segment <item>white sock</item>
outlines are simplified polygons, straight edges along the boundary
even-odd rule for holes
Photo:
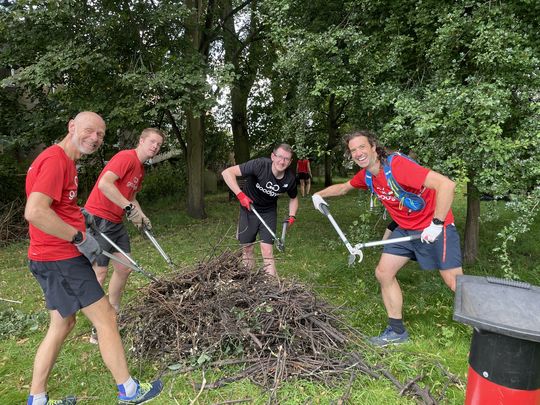
[[[41,393],[33,395],[30,395],[28,399],[27,405],[46,405],[46,404],[48,400],[46,391]]]
[[[121,394],[124,395],[129,398],[133,397],[136,393],[138,385],[136,381],[130,376],[128,380],[122,384],[117,386]]]

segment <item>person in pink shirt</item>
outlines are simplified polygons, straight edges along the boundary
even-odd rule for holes
[[[34,361],[32,379],[27,405],[74,405],[77,399],[71,395],[60,400],[49,400],[47,389],[48,379],[64,342],[75,326],[76,314],[79,310],[91,321],[100,337],[100,350],[102,358],[117,384],[119,404],[141,404],[159,395],[163,387],[160,379],[150,383],[140,383],[130,376],[123,347],[117,325],[116,315],[96,278],[92,265],[101,251],[99,244],[85,229],[85,220],[77,204],[78,178],[75,162],[83,155],[94,153],[102,144],[106,127],[102,118],[94,112],[84,111],[68,122],[68,134],[57,144],[45,149],[34,161],[27,171],[25,218],[29,223],[30,244],[28,249],[29,267],[42,289],[50,316],[49,328],[37,351]]]
[[[136,148],[121,151],[114,155],[104,168],[89,196],[84,208],[86,215],[91,214],[96,227],[126,253],[131,253],[129,236],[123,224],[123,215],[139,229],[144,227],[151,230],[151,222],[144,213],[137,199],[137,194],[141,189],[144,178],[144,170],[143,163],[157,155],[164,141],[164,134],[157,128],[147,128],[142,131]],[[114,261],[113,266],[114,270],[109,283],[109,300],[114,309],[119,312],[123,292],[132,269]],[[93,268],[99,282],[103,287],[108,271],[109,258],[104,255],[99,255]],[[122,259],[122,254],[118,252],[105,240],[97,233],[96,238],[102,248]],[[91,338],[91,343],[97,343],[96,336],[93,330]]]
[[[382,346],[393,343],[402,343],[408,341],[409,335],[404,326],[402,317],[403,297],[396,275],[401,268],[410,260],[416,260],[423,270],[438,269],[443,280],[451,290],[455,292],[457,276],[463,274],[461,260],[460,240],[455,226],[451,207],[454,197],[455,183],[443,175],[420,165],[404,156],[394,155],[391,164],[391,172],[397,183],[406,191],[422,197],[426,205],[421,210],[412,210],[403,205],[388,184],[383,168],[387,155],[386,150],[378,142],[374,135],[368,131],[356,131],[344,137],[344,142],[351,158],[361,169],[351,180],[325,188],[312,196],[315,208],[323,212],[322,205],[328,205],[323,197],[343,195],[354,189],[371,190],[366,181],[366,170],[371,173],[374,193],[381,202],[398,226],[392,233],[391,238],[421,234],[420,239],[402,243],[385,245],[383,253],[375,271],[375,275],[380,284],[382,297],[388,316],[388,328],[380,335],[369,340],[375,345]]]

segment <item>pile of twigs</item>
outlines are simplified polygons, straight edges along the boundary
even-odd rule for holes
[[[8,244],[22,239],[27,236],[28,226],[24,218],[24,202],[20,199],[18,199],[0,206],[0,246],[4,246]]]
[[[189,271],[172,274],[167,278],[150,284],[139,291],[137,298],[126,307],[121,317],[121,325],[130,337],[133,352],[139,357],[159,360],[165,364],[190,361],[210,365],[245,364],[244,369],[236,374],[205,385],[204,388],[214,388],[244,378],[271,389],[274,396],[281,382],[292,377],[308,378],[330,383],[337,378],[349,378],[349,390],[357,373],[363,373],[375,378],[389,379],[403,395],[412,395],[427,405],[437,403],[428,391],[417,384],[421,376],[403,385],[384,367],[370,365],[361,353],[359,339],[361,334],[341,321],[337,310],[321,300],[300,284],[291,281],[281,282],[261,271],[247,271],[240,261],[240,255],[227,252],[212,260],[199,264]],[[183,371],[189,371],[194,368],[186,367]]]

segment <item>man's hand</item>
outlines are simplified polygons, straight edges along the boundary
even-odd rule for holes
[[[431,223],[428,227],[424,229],[421,235],[421,242],[424,243],[433,243],[441,233],[443,230],[443,225],[437,225],[432,222]]]
[[[291,227],[294,223],[296,219],[296,217],[292,215],[291,215],[286,219],[285,223],[286,222],[288,223],[288,227]]]
[[[126,211],[126,214],[128,221],[132,222],[134,226],[138,229],[142,229],[141,228],[143,224],[144,215],[134,206],[128,211]]]
[[[236,196],[238,199],[241,205],[248,210],[252,210],[249,208],[253,201],[243,192],[239,192]]]
[[[142,222],[144,227],[149,231],[152,230],[152,225],[149,219],[145,216],[143,216]]]
[[[99,255],[101,254],[102,250],[99,244],[95,238],[90,234],[86,233],[83,241],[75,245],[77,248],[90,262],[93,265]]]
[[[95,220],[94,216],[87,211],[84,207],[81,207],[80,210],[83,215],[85,219],[85,225],[87,229],[94,229],[95,225]]]
[[[312,197],[312,199],[314,207],[322,213],[326,215],[326,214],[322,209],[322,205],[326,205],[324,206],[328,207],[328,205],[324,199],[319,195],[317,194],[313,194]]]

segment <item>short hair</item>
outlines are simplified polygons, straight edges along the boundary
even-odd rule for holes
[[[162,138],[164,142],[166,138],[163,132],[159,129],[151,127],[147,128],[146,128],[141,132],[140,137],[140,139],[144,139],[146,138],[153,133],[154,133],[162,137]]]
[[[277,145],[273,150],[274,155],[276,153],[279,148],[283,149],[283,150],[292,154],[294,153],[292,148],[289,144],[285,143],[280,143],[282,144]]]
[[[367,138],[368,142],[372,147],[375,146],[378,157],[381,161],[385,160],[387,156],[387,152],[384,146],[380,144],[376,136],[373,132],[366,130],[356,130],[346,135],[342,138],[345,146],[345,155],[347,158],[351,158],[350,149],[349,151],[348,145],[351,140],[357,137],[363,136]]]

